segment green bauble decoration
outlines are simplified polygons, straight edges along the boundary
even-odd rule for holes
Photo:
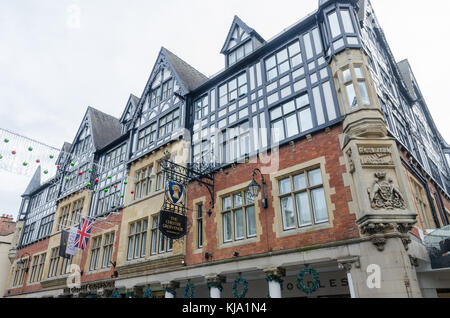
[[[90,173],[94,172],[90,169],[87,171]]]
[[[6,143],[10,142],[9,141],[9,139],[5,138],[4,141]]]
[[[33,148],[31,147],[28,148],[29,151],[33,151]]]
[[[111,179],[113,177],[109,176],[108,175],[107,179]]]
[[[0,159],[4,158],[2,157],[4,156],[0,155]]]
[[[72,162],[69,164],[73,167],[75,164],[76,163]]]
[[[105,189],[104,192],[107,193],[108,191],[108,189]]]
[[[44,172],[44,174],[48,174],[48,170],[44,170],[43,174]]]
[[[27,162],[23,162],[23,166],[27,166],[29,164]]]
[[[91,187],[91,183],[89,183],[88,182],[87,187]]]
[[[54,158],[54,155],[50,155],[49,158],[52,159]]]
[[[126,181],[124,181],[124,184],[127,185],[129,183]]]
[[[67,177],[66,176],[65,181],[69,181],[69,178]]]

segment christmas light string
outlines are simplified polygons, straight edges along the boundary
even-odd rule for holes
[[[22,165],[22,169],[12,169],[10,164],[9,169],[5,168],[5,156],[1,154],[11,152],[7,159],[17,158],[17,155],[25,153],[28,154],[27,158],[31,158],[31,153],[38,153],[42,156],[36,156],[32,159],[28,159],[29,163],[35,160],[36,163],[41,165],[50,159],[53,163],[52,165],[58,169],[54,173],[51,178],[42,183],[42,186],[46,184],[50,186],[56,185],[60,183],[63,176],[56,173],[62,166],[56,166],[56,160],[60,157],[66,158],[66,168],[69,166],[76,167],[75,162],[81,161],[83,154],[75,155],[72,153],[61,150],[36,140],[11,131],[6,129],[0,128],[0,168],[15,173],[26,175],[35,174],[26,167],[32,167],[31,163],[26,165]],[[95,162],[92,162],[92,167],[98,175],[106,171],[113,169]],[[87,216],[88,219],[104,223],[111,225],[119,221],[107,221],[105,217],[101,216],[97,217]],[[102,191],[98,185],[100,180],[96,179],[95,185],[99,188],[96,190],[90,188],[93,184],[87,183],[83,190],[93,193]],[[130,181],[136,184],[140,179],[130,176],[126,176],[125,180],[122,181],[126,186]],[[131,202],[120,209],[125,209],[135,204],[135,202]],[[19,144],[22,145],[15,149],[6,145]],[[42,173],[49,175],[50,164]],[[153,174],[148,177],[149,181],[155,179],[156,175]],[[109,215],[118,215],[118,212],[110,212]],[[190,211],[196,211],[186,207],[185,210]],[[93,173],[94,171],[90,170],[86,172],[81,173]],[[121,192],[121,198],[123,198],[125,191]],[[78,213],[77,216],[83,217],[82,213]],[[55,224],[58,226],[68,226],[61,224]],[[95,228],[103,230],[104,229],[94,226]],[[67,162],[70,157],[71,163]],[[74,173],[75,169],[69,173]],[[132,189],[131,194],[135,194]],[[67,172],[61,170],[62,173]],[[111,175],[106,178],[111,178]]]
[[[28,176],[34,175],[35,169],[32,171],[33,163],[39,164],[45,168],[41,173],[52,177],[46,179],[55,185],[61,178],[56,178],[57,172],[62,167],[56,164],[56,160],[62,155],[67,159],[71,158],[71,162],[66,164],[66,167],[69,166],[75,167],[75,162],[80,162],[83,154],[79,154],[75,155],[72,153],[64,151],[48,145],[44,143],[10,131],[6,129],[0,128],[0,168],[13,173]],[[100,174],[113,169],[95,162],[91,162],[92,168],[96,169],[98,174]],[[137,177],[127,176],[125,182],[132,181],[138,182]],[[21,158],[21,164],[16,162],[15,158]],[[80,175],[86,173],[94,173],[90,171],[85,172],[79,171]],[[63,171],[72,173],[77,170],[74,167],[73,171]],[[19,145],[16,148],[7,145]],[[39,153],[40,155],[32,155],[32,153]],[[53,172],[50,175],[50,169]],[[57,170],[53,171],[56,166]],[[48,162],[50,158],[51,163]]]

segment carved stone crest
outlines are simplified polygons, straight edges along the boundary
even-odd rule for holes
[[[386,172],[376,172],[375,175],[376,180],[372,188],[373,189],[368,189],[368,192],[372,208],[376,210],[382,209],[386,209],[390,210],[395,209],[406,209],[406,205],[403,196],[399,190],[395,187],[391,178],[386,179]]]

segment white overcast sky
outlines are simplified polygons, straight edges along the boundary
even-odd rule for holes
[[[220,51],[235,14],[268,40],[317,8],[318,0],[166,0],[162,1],[144,0],[123,1],[101,0],[0,0],[0,127],[11,130],[58,148],[66,141],[72,142],[87,107],[92,106],[120,118],[130,93],[141,95],[161,46],[168,48],[207,76],[213,75],[224,67],[224,59]],[[421,1],[417,0],[372,0],[375,12],[397,61],[408,58],[429,108],[443,137],[450,143],[449,111],[448,103],[450,64],[445,60],[450,46],[448,39],[450,28],[450,1],[444,0]],[[16,215],[20,205],[20,196],[24,191],[30,178],[0,171],[0,214],[6,213]],[[79,8],[79,29],[75,16]]]

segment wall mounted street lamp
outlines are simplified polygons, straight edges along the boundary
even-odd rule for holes
[[[260,190],[262,190],[262,206],[265,210],[268,206],[268,203],[267,198],[265,192],[265,186],[266,184],[263,175],[260,170],[260,169],[257,168],[253,170],[252,175],[252,180],[249,186],[248,187],[250,194],[254,200],[256,199],[259,194]],[[256,172],[258,172],[261,176],[262,186],[255,180]]]

